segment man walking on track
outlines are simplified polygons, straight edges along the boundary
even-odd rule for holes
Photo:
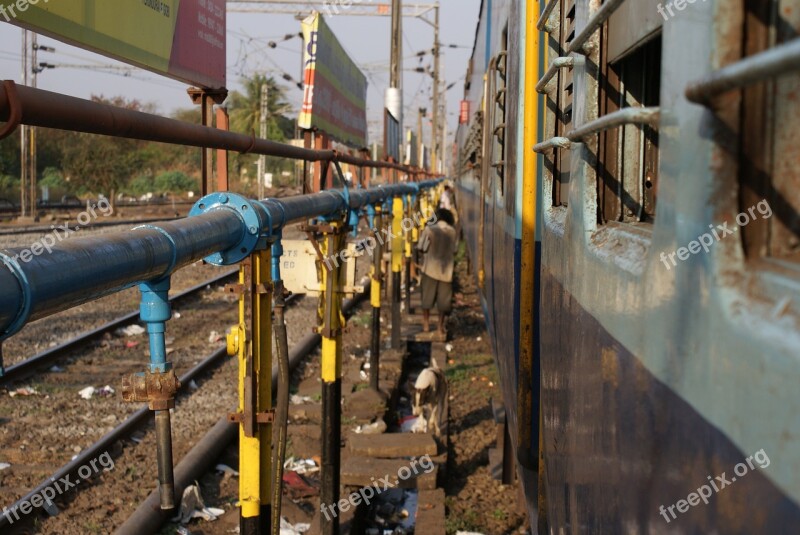
[[[454,264],[454,256],[458,246],[457,234],[454,225],[455,221],[452,213],[448,210],[439,207],[436,212],[437,222],[432,225],[428,225],[421,234],[417,247],[423,255],[421,289],[421,296],[423,315],[423,332],[429,332],[429,320],[430,310],[436,305],[439,315],[438,330],[440,334],[445,335],[445,320],[452,307],[452,280]]]

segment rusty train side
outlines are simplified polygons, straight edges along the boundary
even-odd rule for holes
[[[796,533],[800,528],[800,396],[798,392],[800,336],[800,160],[796,141],[800,138],[800,7],[795,0],[746,0],[681,3],[682,9],[652,0],[483,0],[467,75],[457,142],[456,182],[460,215],[498,365],[518,471],[533,529],[541,533]]]

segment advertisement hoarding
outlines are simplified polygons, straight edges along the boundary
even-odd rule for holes
[[[304,98],[297,125],[304,129],[319,129],[338,141],[357,148],[367,147],[367,130],[366,107],[367,85],[366,77],[349,57],[333,33],[319,13],[313,13],[302,22],[302,29],[304,37]]]
[[[0,19],[67,43],[200,87],[214,89],[225,87],[226,81],[226,0],[95,0],[21,1],[0,0]],[[20,3],[26,9],[20,10]]]

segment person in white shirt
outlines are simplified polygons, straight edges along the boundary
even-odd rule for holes
[[[437,223],[426,226],[421,235],[416,248],[422,253],[423,258],[421,270],[421,296],[423,315],[423,330],[428,333],[430,311],[435,305],[439,313],[438,329],[441,334],[445,334],[445,318],[452,308],[452,281],[455,255],[458,245],[457,233],[454,227],[454,217],[449,210],[440,208],[436,210]]]

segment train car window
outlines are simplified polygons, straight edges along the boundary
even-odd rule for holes
[[[742,92],[739,161],[740,178],[739,212],[755,214],[741,230],[744,250],[748,258],[771,257],[800,261],[800,168],[797,164],[797,142],[800,137],[800,106],[797,102],[797,89],[800,85],[800,74],[787,74],[749,87]],[[797,38],[800,31],[800,14],[795,0],[745,0],[745,7],[743,56],[750,56]]]
[[[462,146],[459,160],[460,164],[461,174],[464,174],[470,171],[474,173],[479,170],[482,164],[482,147],[483,125],[483,113],[479,111],[474,115],[469,132],[467,134],[465,143]]]
[[[488,70],[484,78],[483,108],[484,110],[483,119],[481,149],[482,149],[481,181],[483,196],[492,197],[492,189],[491,184],[493,175],[491,166],[493,155],[493,122],[494,109],[492,96],[495,79],[494,72],[496,59],[491,59]]]
[[[492,86],[492,101],[488,104],[493,107],[492,126],[493,152],[490,164],[496,174],[499,195],[505,195],[506,149],[506,109],[508,62],[508,28],[503,31],[502,44],[502,49],[496,58],[495,69],[493,73],[494,79]]]
[[[598,223],[603,224],[610,221],[627,222],[652,222],[655,215],[657,198],[659,154],[658,147],[658,130],[652,126],[628,125],[601,133],[598,151]],[[608,37],[610,25],[604,29],[601,45],[601,67],[599,102],[600,115],[606,115],[627,107],[642,107],[659,106],[662,40],[660,31],[629,51],[625,56],[613,62],[608,62]]]
[[[558,76],[557,89],[555,93],[555,136],[563,136],[572,129],[573,91],[573,68],[559,70]],[[555,149],[553,155],[553,197],[552,201],[554,206],[567,206],[571,163],[571,150]],[[575,38],[575,0],[561,0],[560,7],[560,19],[557,48],[559,57],[567,56],[566,51],[570,43]],[[551,38],[556,37],[554,33]]]

